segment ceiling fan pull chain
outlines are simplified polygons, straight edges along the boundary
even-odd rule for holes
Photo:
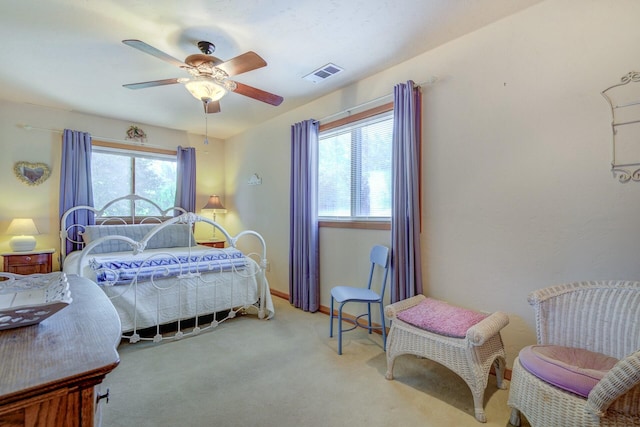
[[[208,115],[206,111],[206,105],[207,103],[205,101],[205,135],[204,144],[207,145],[209,144],[208,137]]]

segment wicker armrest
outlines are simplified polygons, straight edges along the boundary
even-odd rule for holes
[[[588,395],[587,408],[593,413],[601,417],[605,415],[606,411],[610,409],[620,413],[631,415],[638,415],[639,411],[640,393],[640,350],[619,361],[595,386]]]
[[[468,329],[466,335],[466,339],[472,344],[476,346],[482,345],[490,338],[499,333],[501,329],[508,325],[509,321],[509,317],[503,312],[497,311],[492,314]]]
[[[397,313],[401,311],[405,310],[418,304],[427,298],[421,294],[410,298],[396,302],[396,303],[385,306],[385,316],[390,319],[395,318]]]

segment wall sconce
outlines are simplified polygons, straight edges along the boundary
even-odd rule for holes
[[[213,212],[213,221],[216,222],[216,213],[227,213],[227,209],[221,204],[219,196],[215,195],[211,195],[206,205],[202,209],[203,211],[207,210]],[[213,233],[212,238],[215,239],[216,227],[213,227]]]
[[[12,251],[17,252],[23,252],[35,250],[36,242],[34,235],[40,234],[34,222],[31,218],[14,218],[11,222],[7,230],[7,234],[14,235],[9,242]]]
[[[262,178],[256,173],[255,173],[249,178],[248,183],[248,185],[258,185],[262,184]]]

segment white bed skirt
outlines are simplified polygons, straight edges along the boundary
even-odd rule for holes
[[[267,280],[257,263],[249,258],[246,268],[236,271],[195,274],[153,280],[149,282],[134,283],[114,286],[100,286],[109,297],[117,310],[121,321],[123,333],[129,333],[156,326],[209,314],[232,310],[231,318],[239,310],[255,311],[260,317],[270,319],[274,314],[274,308]],[[78,274],[95,281],[95,272],[87,265],[79,266],[80,252],[75,252],[68,255],[65,261],[63,270],[69,274]],[[258,306],[260,295],[264,295],[263,312]]]

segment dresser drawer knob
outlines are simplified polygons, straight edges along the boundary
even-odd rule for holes
[[[96,400],[96,404],[100,402],[100,400],[105,399],[106,399],[106,403],[109,403],[109,395],[110,391],[111,390],[107,389],[106,393],[102,394],[98,394]]]
[[[26,256],[25,259],[27,262],[31,261],[31,257],[30,256]]]

